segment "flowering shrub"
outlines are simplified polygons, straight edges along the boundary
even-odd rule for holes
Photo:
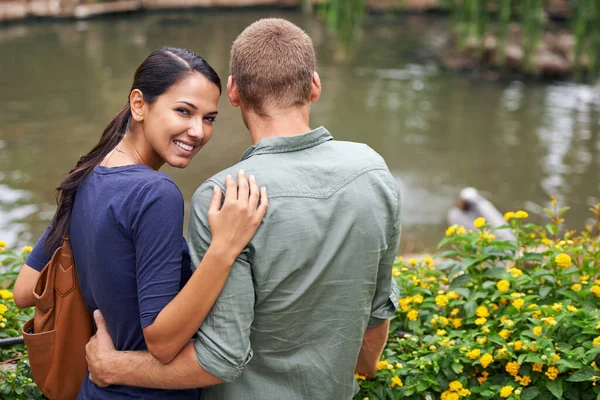
[[[32,249],[28,246],[23,248],[20,254],[6,249],[6,242],[0,241],[0,340],[21,336],[21,325],[33,316],[33,309],[19,310],[16,306],[13,299],[12,288],[19,270],[23,264],[26,257]],[[0,398],[7,400],[26,399],[41,399],[45,398],[33,382],[28,362],[26,348],[23,344],[4,348],[0,346]]]
[[[565,209],[558,210],[553,198],[553,209],[547,211],[551,221],[544,228],[527,222],[527,212],[510,212],[505,215],[506,225],[500,229],[513,229],[517,241],[498,241],[484,219],[477,219],[472,228],[451,226],[439,246],[443,250],[434,258],[398,260],[393,271],[402,293],[396,317],[391,322],[390,335],[374,380],[369,380],[357,375],[361,389],[356,399],[434,399],[449,400],[472,399],[600,399],[600,371],[598,367],[600,348],[600,204],[592,208],[597,220],[580,233],[559,231]]]

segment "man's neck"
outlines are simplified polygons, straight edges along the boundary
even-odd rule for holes
[[[256,114],[252,112],[244,112],[244,118],[245,122],[250,132],[252,143],[255,144],[262,139],[270,137],[287,136],[296,136],[310,131],[309,118],[309,106],[277,113],[273,113],[267,116]]]

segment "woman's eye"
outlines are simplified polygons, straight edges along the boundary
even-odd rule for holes
[[[190,114],[189,110],[181,108],[177,109],[177,111],[184,115],[189,116]]]
[[[216,121],[216,117],[205,117],[204,119],[208,122],[213,123]]]

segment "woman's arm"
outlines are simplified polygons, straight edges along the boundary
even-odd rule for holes
[[[231,177],[227,176],[225,199],[221,207],[222,194],[217,185],[208,212],[212,241],[210,246],[195,272],[182,290],[159,314],[152,324],[144,328],[143,332],[149,351],[155,358],[163,363],[169,363],[188,342],[201,325],[220,293],[227,279],[231,267],[236,258],[247,245],[260,225],[268,206],[268,200],[265,189],[259,189],[253,176],[248,181],[242,170],[238,174],[238,188]]]
[[[34,305],[34,298],[33,291],[39,277],[40,272],[26,264],[24,264],[21,269],[18,276],[13,289],[14,300],[17,307],[22,308],[30,307]]]

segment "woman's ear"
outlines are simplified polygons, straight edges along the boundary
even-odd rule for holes
[[[130,94],[129,98],[130,108],[131,113],[134,120],[138,122],[142,122],[146,115],[147,106],[144,100],[142,92],[138,89],[134,89]]]
[[[238,89],[234,77],[230,75],[228,78],[227,85],[227,95],[230,102],[232,106],[237,107],[241,106],[240,105],[240,101]]]

